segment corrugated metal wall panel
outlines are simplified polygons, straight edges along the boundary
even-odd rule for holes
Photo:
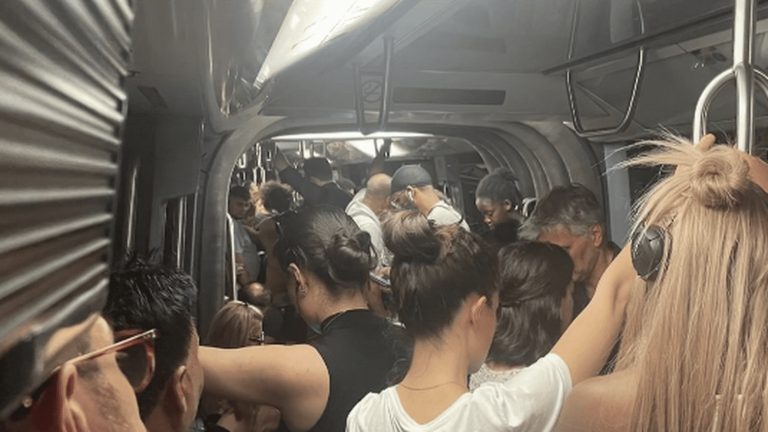
[[[5,414],[17,400],[17,393],[37,384],[52,366],[40,363],[47,338],[56,327],[69,324],[101,309],[106,295],[109,265],[110,238],[120,136],[126,108],[126,94],[123,85],[127,72],[133,11],[128,0],[49,1],[45,0],[5,0],[0,3],[0,363],[16,368],[0,372],[0,387],[6,395],[0,397],[0,414]],[[18,360],[12,357],[20,352],[37,360],[22,370]]]

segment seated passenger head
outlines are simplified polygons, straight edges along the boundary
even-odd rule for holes
[[[243,219],[247,216],[247,212],[251,205],[251,197],[250,190],[244,186],[234,186],[229,190],[228,211],[231,217],[236,220]]]
[[[281,267],[287,270],[291,277],[287,293],[293,298],[302,317],[310,324],[315,325],[319,324],[314,302],[323,297],[333,301],[358,296],[362,297],[370,272],[376,265],[376,260],[372,253],[371,239],[368,233],[359,229],[355,223],[342,209],[322,205],[303,209],[297,212],[288,212],[275,218],[278,240],[274,248],[274,253]]]
[[[133,256],[118,266],[111,276],[105,315],[113,324],[116,336],[123,337],[155,328],[158,334],[155,342],[156,362],[155,376],[146,389],[137,395],[142,418],[150,431],[157,425],[157,429],[186,431],[194,419],[203,384],[202,370],[198,360],[198,337],[192,312],[196,306],[196,287],[192,278],[180,270],[157,265],[144,258]]]
[[[491,228],[510,221],[522,221],[523,218],[519,210],[522,203],[522,196],[517,186],[517,178],[511,170],[507,168],[498,168],[484,177],[478,184],[475,194],[476,199],[475,203],[478,210],[483,216],[484,222]]]
[[[206,339],[206,345],[219,348],[237,348],[260,345],[264,345],[264,334],[262,330],[264,315],[261,310],[247,303],[240,301],[230,301],[217,312],[211,322]],[[261,430],[276,430],[280,420],[280,411],[271,406],[224,400],[219,400],[214,404],[221,414],[233,413],[237,422],[248,426],[244,429],[250,431]]]
[[[55,357],[67,357],[42,385],[25,397],[21,405],[7,417],[0,420],[0,430],[11,432],[29,431],[40,432],[93,431],[134,432],[144,429],[139,413],[134,390],[121,369],[131,363],[146,365],[140,371],[140,375],[132,374],[138,384],[151,380],[152,364],[151,349],[137,347],[150,342],[150,338],[141,338],[135,343],[114,344],[112,331],[107,322],[100,315],[94,315],[77,325],[60,329],[46,348],[59,346]],[[123,359],[118,365],[117,354]],[[130,349],[131,355],[124,354]]]
[[[633,368],[640,376],[632,423],[638,430],[665,429],[658,406],[675,416],[674,424],[699,425],[696,430],[760,430],[766,427],[765,409],[768,374],[765,352],[768,342],[768,246],[768,195],[750,179],[750,173],[740,151],[728,146],[716,146],[705,153],[679,138],[671,143],[643,143],[660,146],[657,152],[637,159],[631,164],[677,166],[676,172],[656,184],[641,201],[636,217],[637,229],[654,226],[664,230],[664,254],[655,281],[638,284],[629,305],[617,369]]]
[[[493,363],[506,366],[529,366],[549,352],[572,319],[573,305],[572,293],[573,283],[571,279],[573,264],[567,253],[558,246],[546,243],[522,241],[502,248],[498,253],[500,278],[499,307],[497,327],[487,360]]]
[[[538,201],[536,209],[520,228],[520,238],[551,243],[563,247],[570,255],[574,264],[574,281],[578,283],[587,281],[595,270],[602,251],[609,246],[606,238],[604,213],[594,194],[581,184],[572,184],[553,188],[545,197]]]
[[[459,310],[467,306],[471,308],[487,308],[492,312],[498,304],[497,261],[492,248],[485,244],[480,237],[453,225],[434,227],[422,214],[412,211],[402,211],[390,215],[383,223],[384,239],[387,246],[394,254],[390,276],[399,319],[404,324],[407,335],[416,340],[431,340],[439,343],[443,335],[453,324]],[[483,347],[478,346],[476,350],[481,354],[470,367],[472,372],[480,367],[488,349],[495,326],[495,318]]]
[[[220,348],[236,348],[263,344],[262,327],[264,316],[261,310],[254,306],[242,301],[230,301],[219,310],[211,321],[206,340],[207,345]]]
[[[425,194],[432,198],[435,194],[432,187],[432,179],[429,173],[423,168],[417,165],[404,165],[396,170],[391,180],[391,193],[390,198],[392,205],[395,209],[400,209],[419,210],[423,212],[423,195]],[[430,207],[434,203],[430,203]]]
[[[261,201],[265,209],[271,213],[282,213],[289,210],[293,207],[293,195],[290,186],[274,181],[267,181],[261,185],[260,190]]]
[[[321,184],[329,182],[333,180],[333,175],[330,163],[326,158],[317,157],[313,158],[305,159],[303,166],[305,176],[309,179]]]

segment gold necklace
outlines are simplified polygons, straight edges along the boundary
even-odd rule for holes
[[[465,384],[461,384],[451,381],[447,382],[446,382],[432,386],[423,388],[417,388],[411,387],[401,383],[399,385],[406,389],[413,391],[425,391],[430,390],[441,387],[445,385],[452,384],[462,387],[463,389],[467,389]]]

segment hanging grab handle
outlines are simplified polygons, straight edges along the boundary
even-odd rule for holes
[[[381,96],[379,114],[377,124],[372,127],[366,122],[363,89],[359,64],[355,63],[354,68],[355,101],[356,117],[359,131],[364,135],[384,130],[388,122],[389,112],[392,96],[391,73],[394,50],[394,38],[388,37],[384,37],[384,66],[383,81],[381,85]]]
[[[566,72],[566,86],[571,117],[574,131],[582,138],[590,138],[606,136],[622,133],[628,128],[632,121],[636,109],[639,92],[643,78],[645,66],[646,49],[643,45],[639,50],[638,55],[634,79],[627,107],[621,122],[616,127],[591,130],[586,130],[582,125],[575,93],[572,69],[568,68]],[[578,13],[580,2],[576,2],[575,6],[569,45],[568,59],[571,60],[573,55],[575,36],[578,23]],[[638,12],[640,20],[641,34],[645,34],[645,26],[641,3],[637,1]]]
[[[768,98],[768,75],[753,64],[755,20],[755,0],[735,0],[734,9],[734,22],[733,45],[734,61],[732,67],[716,76],[705,88],[697,103],[694,115],[693,132],[694,143],[700,141],[702,136],[706,134],[706,126],[709,108],[712,101],[719,92],[730,80],[735,79],[737,88],[737,147],[743,151],[751,153],[754,140],[754,88],[756,84]]]
[[[573,127],[576,133],[583,138],[589,138],[605,136],[621,133],[625,131],[631,123],[636,109],[638,96],[644,73],[645,57],[646,51],[645,47],[641,47],[638,54],[636,70],[633,84],[627,108],[620,124],[615,127],[592,130],[586,130],[582,125],[575,94],[572,75],[572,70],[569,68],[566,73],[566,84],[570,111]]]

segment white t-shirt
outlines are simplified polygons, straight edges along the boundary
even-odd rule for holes
[[[346,213],[353,219],[360,229],[369,233],[371,237],[371,243],[377,254],[378,260],[379,267],[385,267],[390,265],[393,256],[391,252],[387,249],[383,239],[383,234],[379,218],[368,206],[361,201],[357,201],[353,199],[346,208]]]
[[[459,224],[459,226],[469,232],[469,227],[467,223],[459,212],[444,201],[438,201],[430,210],[426,219],[434,221],[436,226],[441,226],[453,224]]]
[[[485,383],[470,393],[463,394],[457,401],[431,422],[420,426],[404,411],[394,386],[379,393],[370,393],[357,404],[350,413],[347,420],[347,432],[386,432],[481,431],[485,432],[502,431],[528,431],[535,432],[550,431],[554,426],[565,398],[571,389],[571,378],[566,364],[558,355],[550,353],[505,383]]]

